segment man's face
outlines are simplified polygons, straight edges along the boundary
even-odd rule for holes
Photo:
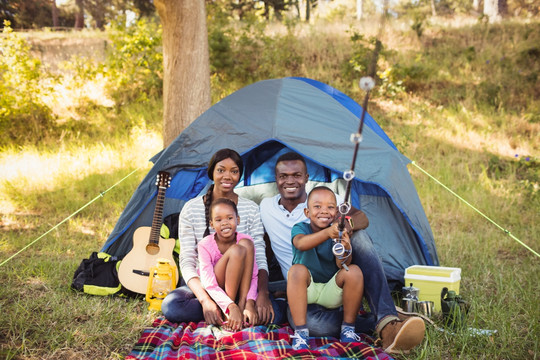
[[[307,170],[303,162],[299,160],[290,160],[286,161],[282,161],[276,164],[275,173],[278,190],[281,195],[282,199],[293,200],[297,200],[302,198],[306,194],[305,187],[309,177]]]

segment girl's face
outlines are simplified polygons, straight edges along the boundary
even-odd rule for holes
[[[215,167],[213,172],[214,184],[215,190],[226,193],[233,191],[235,187],[238,183],[240,179],[240,170],[236,163],[230,158],[227,158],[217,163]]]
[[[212,215],[210,220],[210,224],[215,230],[219,240],[224,241],[234,241],[235,239],[236,229],[240,219],[231,206],[226,204],[216,204],[212,209]]]

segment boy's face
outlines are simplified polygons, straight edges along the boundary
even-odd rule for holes
[[[210,220],[210,224],[215,230],[220,240],[227,240],[234,239],[236,231],[237,225],[241,219],[237,215],[232,207],[226,204],[218,204],[213,207],[212,211],[212,215]]]
[[[323,190],[317,190],[310,195],[307,208],[304,209],[306,217],[310,219],[312,229],[316,232],[328,227],[335,220],[338,213],[336,197],[332,191],[321,189]]]

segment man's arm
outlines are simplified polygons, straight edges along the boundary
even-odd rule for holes
[[[350,217],[350,221],[345,221],[345,226],[348,231],[354,231],[366,229],[369,225],[369,221],[365,213],[362,211],[353,207],[349,211],[346,216]],[[352,224],[352,229],[351,227]]]

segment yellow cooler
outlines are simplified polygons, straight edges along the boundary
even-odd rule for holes
[[[404,278],[406,287],[412,283],[414,287],[419,288],[419,301],[434,301],[434,307],[433,311],[441,311],[441,303],[440,298],[442,289],[446,286],[449,290],[453,290],[459,295],[459,291],[461,276],[461,269],[448,267],[430,266],[414,265],[405,269],[405,274]]]

